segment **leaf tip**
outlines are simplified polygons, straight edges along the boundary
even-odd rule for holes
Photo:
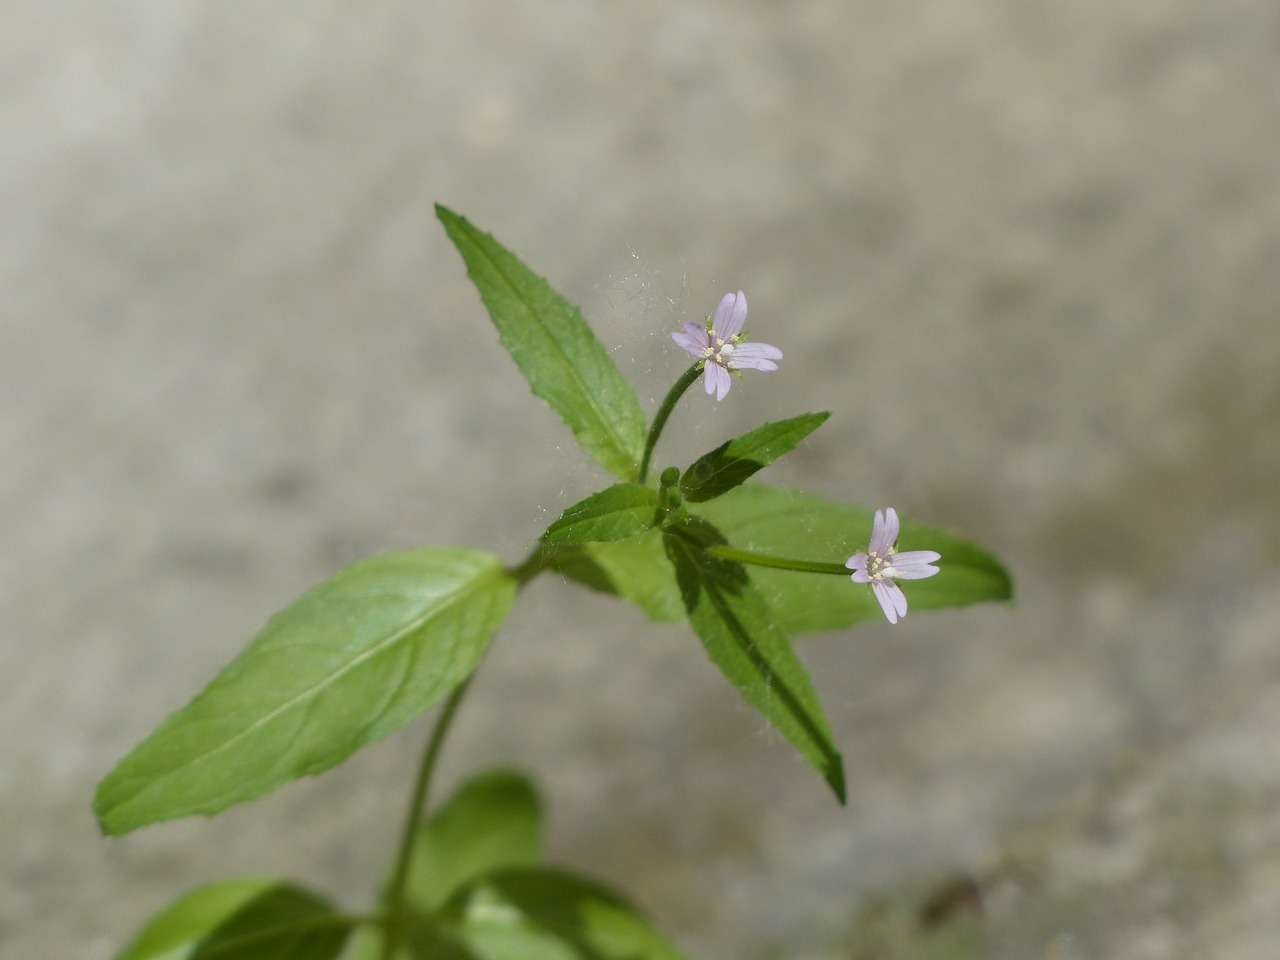
[[[842,757],[839,753],[835,753],[830,759],[824,776],[834,793],[841,806],[847,806],[847,790]]]

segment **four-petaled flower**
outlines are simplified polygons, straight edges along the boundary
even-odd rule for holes
[[[894,581],[900,579],[909,580],[927,578],[939,572],[939,567],[931,565],[940,559],[940,553],[929,550],[897,552],[896,545],[900,527],[898,516],[894,508],[890,507],[883,512],[876,510],[871,539],[867,552],[860,552],[849,558],[845,566],[853,570],[851,578],[856,583],[869,583],[889,622],[895,624],[900,616],[905,616],[908,608],[906,596]]]
[[[747,301],[741,289],[737,294],[726,294],[705,326],[692,322],[682,324],[682,331],[673,333],[672,337],[678,345],[705,363],[704,382],[707,394],[716,394],[716,400],[724,399],[731,386],[731,374],[743,369],[773,371],[777,369],[775,361],[782,358],[782,352],[770,344],[742,342],[742,329],[747,313]]]

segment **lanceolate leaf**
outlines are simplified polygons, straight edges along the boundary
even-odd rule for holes
[[[794,448],[802,440],[825,422],[831,415],[827,412],[803,415],[783,421],[769,423],[729,441],[700,458],[684,472],[679,483],[687,501],[697,502],[713,499],[740,485],[752,475]]]
[[[463,258],[501,339],[536,395],[541,396],[572,430],[579,443],[606,469],[625,480],[634,475],[645,443],[645,419],[633,390],[582,317],[581,312],[491,236],[439,204],[436,213]]]
[[[272,878],[241,878],[209,884],[180,898],[151,920],[117,960],[330,960],[341,952],[350,930],[351,921],[338,915],[324,899],[305,890]]]
[[[314,589],[271,619],[257,637],[190,703],[173,715],[117,765],[98,787],[94,807],[104,831],[116,835],[153,822],[199,813],[211,814],[266,793],[287,782],[328,769],[364,745],[384,737],[433,704],[472,673],[514,599],[515,585],[496,557],[471,549],[437,548],[384,556],[360,562]]]
[[[681,956],[643,916],[618,895],[597,884],[564,871],[537,867],[499,871],[481,878],[451,901],[449,914],[459,917],[448,938],[465,948],[465,955],[481,960],[681,960]]]
[[[734,546],[796,558],[841,564],[857,551],[866,549],[872,526],[872,511],[840,503],[796,489],[747,484],[715,501],[698,507],[698,512],[724,531]],[[937,550],[941,555],[938,575],[904,584],[912,613],[985,601],[1010,600],[1013,584],[1006,570],[991,554],[972,542],[939,529],[902,520],[899,550]],[[881,621],[884,615],[867,586],[854,584],[847,577],[809,574],[753,567],[750,574],[783,630],[791,633],[844,628],[864,620]]]
[[[686,526],[664,529],[664,545],[675,570],[688,620],[712,659],[739,692],[777,727],[829,784],[842,804],[846,798],[842,762],[819,702],[805,670],[764,601],[758,596],[742,566],[707,553],[703,547],[724,539],[703,520]]]
[[[632,483],[619,483],[592,495],[565,510],[540,538],[542,542],[550,544],[621,540],[644,532],[653,526],[657,504],[657,496],[651,488]]]

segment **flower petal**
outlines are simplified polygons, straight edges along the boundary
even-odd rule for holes
[[[883,512],[876,510],[869,551],[883,558],[887,558],[889,549],[893,546],[898,537],[900,528],[898,516],[894,508],[890,507]]]
[[[851,575],[852,582],[861,583],[868,583],[870,580],[867,570],[868,555],[863,552],[859,552],[846,561],[845,566],[854,571]]]
[[[705,368],[704,379],[707,394],[715,394],[717,400],[722,400],[729,391],[731,385],[732,377],[724,367],[712,361],[708,361]]]
[[[940,559],[940,554],[934,551],[907,551],[893,555],[891,562],[895,572],[894,576],[899,579],[924,579],[939,573],[939,568],[931,564]]]
[[[907,611],[907,603],[905,595],[893,582],[880,580],[872,582],[872,589],[884,613],[891,624],[896,624],[899,617],[905,615]]]
[[[717,392],[716,397],[717,401],[723,400],[729,391],[733,380],[727,369],[720,367],[720,374],[717,386]]]
[[[884,535],[886,527],[883,511],[876,509],[873,520],[873,528],[871,537],[868,547],[869,553],[884,557],[887,551]]]
[[[784,353],[778,348],[770,344],[758,342],[743,342],[735,346],[734,356],[735,360],[744,355],[762,359],[777,360],[782,359]]]
[[[716,328],[719,337],[728,340],[740,334],[746,319],[748,309],[745,294],[740,289],[733,302],[727,319],[722,326],[717,323]]]
[[[698,337],[685,332],[672,332],[671,337],[682,349],[699,358],[704,358],[705,350],[707,345],[705,335]]]
[[[777,365],[774,361],[781,358],[782,354],[779,349],[768,344],[747,342],[736,345],[731,357],[733,366],[744,369],[755,369],[765,371],[773,371],[777,369]]]
[[[717,336],[728,341],[730,335],[725,332],[730,323],[736,298],[733,293],[727,293],[722,299],[714,311],[711,322],[711,329],[715,331]]]
[[[778,368],[777,364],[770,360],[762,358],[742,357],[739,353],[735,352],[732,356],[730,362],[733,368],[742,369],[754,369],[767,372],[776,371]]]

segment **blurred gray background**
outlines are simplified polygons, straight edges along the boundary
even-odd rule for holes
[[[761,420],[831,408],[831,422],[768,476],[972,535],[1004,557],[1017,577],[1018,601],[800,639],[845,754],[852,795],[845,809],[735,695],[684,628],[651,626],[636,611],[546,580],[522,596],[457,724],[441,786],[488,762],[520,763],[540,776],[549,804],[552,857],[623,886],[697,958],[910,957],[960,923],[981,941],[968,958],[1274,958],[1280,934],[1280,77],[1280,7],[1269,1],[708,3],[147,2],[88,4],[18,0],[5,4],[0,57],[0,955],[17,960],[111,957],[143,920],[186,888],[225,874],[283,872],[360,906],[370,897],[397,829],[426,718],[335,771],[224,815],[102,840],[88,810],[93,786],[118,758],[232,657],[272,612],[358,556],[430,543],[483,546],[514,562],[558,510],[605,481],[507,359],[431,208],[442,201],[495,234],[582,306],[651,411],[685,361],[667,333],[740,286],[749,294],[751,332],[786,351],[778,374],[747,376],[721,405],[691,394],[659,452],[659,463],[685,460]]]

